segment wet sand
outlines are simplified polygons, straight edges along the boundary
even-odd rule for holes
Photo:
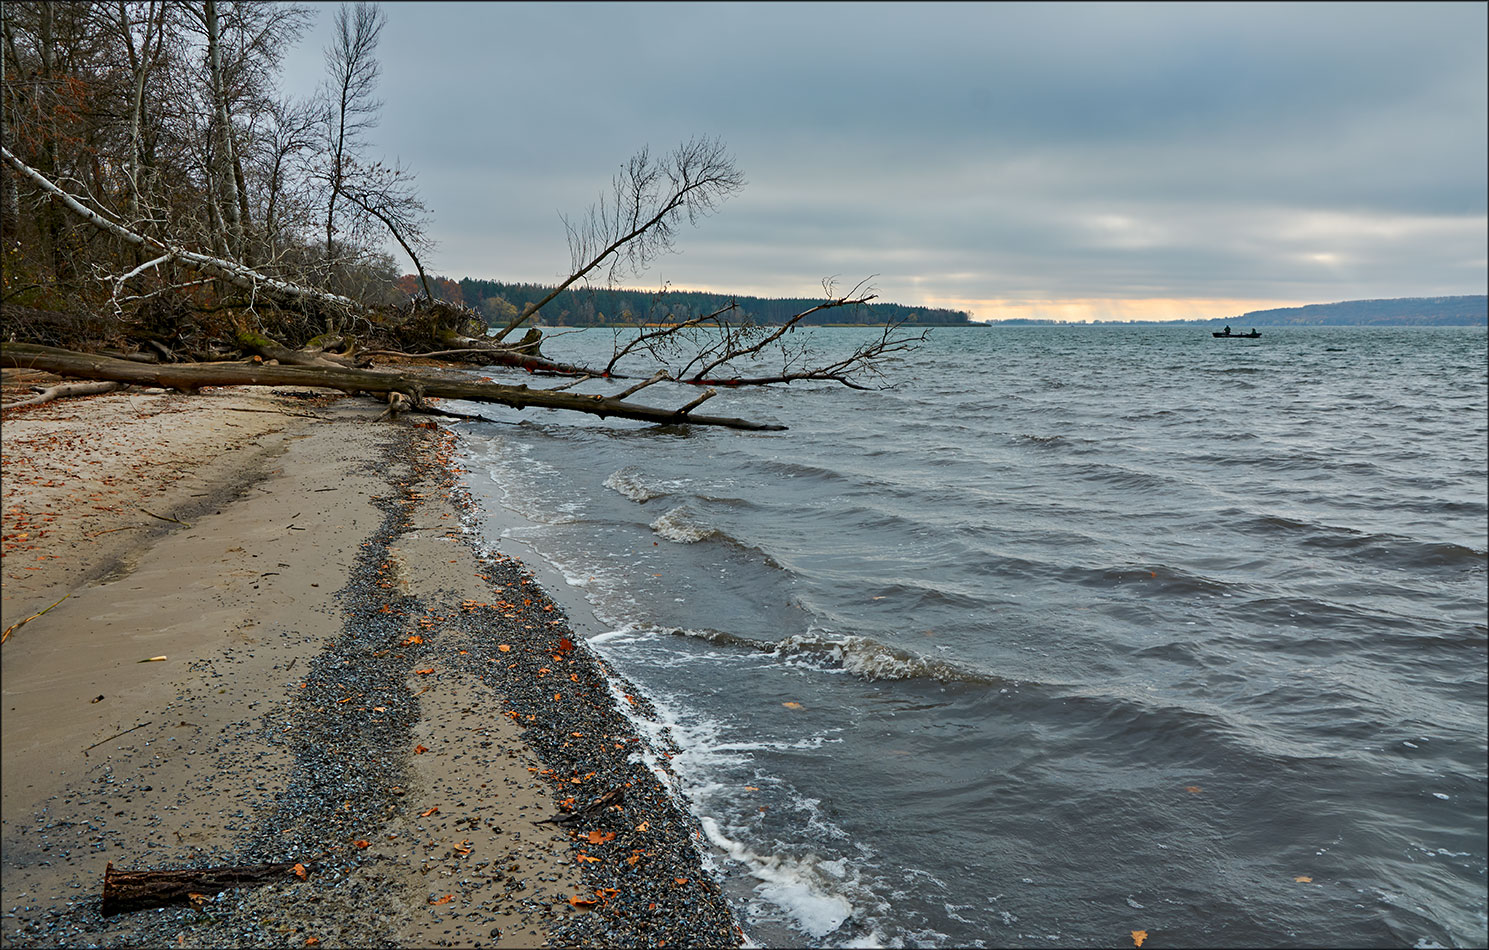
[[[668,788],[667,751],[646,746],[616,702],[645,717],[648,703],[573,637],[563,614],[519,561],[479,549],[462,525],[469,508],[448,466],[453,436],[429,423],[378,421],[375,404],[301,391],[215,389],[195,396],[131,391],[14,410],[3,417],[3,628],[25,619],[0,650],[3,746],[3,934],[6,946],[352,946],[737,945],[740,933],[694,845],[701,833]],[[301,861],[307,873],[170,907],[103,918],[98,909],[104,871],[209,866]],[[606,805],[566,823],[548,822],[609,794]]]

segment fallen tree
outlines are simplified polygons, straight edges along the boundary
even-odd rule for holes
[[[249,363],[198,363],[146,364],[32,344],[0,343],[0,366],[45,370],[60,376],[171,388],[190,393],[208,386],[294,386],[330,389],[347,393],[402,394],[416,410],[429,398],[455,399],[504,405],[516,409],[537,407],[664,424],[696,424],[757,431],[780,431],[784,426],[728,417],[697,415],[694,410],[717,391],[711,389],[677,409],[666,409],[627,402],[627,397],[662,378],[654,377],[615,396],[582,394],[420,374],[329,366],[277,366]]]
[[[172,268],[180,270],[172,290],[214,281],[248,295],[231,324],[177,349],[146,333],[136,336],[166,364],[142,367],[130,353],[116,360],[66,349],[21,349],[7,344],[7,360],[77,378],[167,386],[188,391],[212,385],[297,385],[382,394],[393,413],[404,409],[398,393],[415,409],[425,409],[424,397],[465,399],[521,407],[534,406],[661,423],[685,422],[754,430],[782,428],[733,418],[696,415],[694,409],[716,393],[712,388],[676,410],[628,403],[628,396],[664,379],[696,386],[738,387],[808,380],[831,381],[862,390],[854,375],[877,375],[879,362],[919,344],[925,333],[901,335],[894,325],[847,356],[822,364],[802,345],[785,339],[806,317],[823,310],[861,305],[875,298],[861,283],[841,296],[824,280],[825,300],[775,327],[730,321],[733,305],[708,316],[661,328],[643,328],[600,369],[564,363],[541,354],[542,333],[534,327],[515,345],[500,341],[555,295],[532,304],[492,339],[473,309],[416,295],[401,307],[367,307],[346,296],[264,273],[237,260],[193,251],[133,229],[90,206],[0,145],[0,156],[14,173],[77,218],[149,259],[116,276],[103,277],[116,318],[122,316],[120,290],[127,284]],[[705,214],[744,182],[717,142],[693,141],[659,164],[642,152],[615,183],[615,194],[592,210],[584,226],[569,228],[576,269],[559,290],[609,263],[613,280],[620,268],[636,269],[670,246],[676,223]],[[367,371],[375,355],[411,356],[517,368],[575,379],[649,377],[616,396],[589,395],[467,381],[416,374]],[[305,331],[315,320],[279,321],[278,326],[298,338],[281,340],[265,330],[267,310],[276,307],[341,315],[325,321],[340,328],[313,336]],[[67,320],[38,319],[32,309],[22,321],[12,320],[7,305],[0,312],[9,334],[17,324],[66,326]],[[236,352],[287,365],[259,367],[218,361]],[[423,276],[423,267],[392,216],[378,215],[406,247]],[[650,359],[652,365],[633,374],[618,367],[622,359]],[[780,356],[778,371],[758,371],[767,350]],[[99,340],[81,348],[100,349]]]

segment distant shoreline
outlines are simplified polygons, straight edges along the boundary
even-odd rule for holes
[[[1482,329],[1489,326],[1487,322],[1439,323],[1410,323],[1406,322],[1285,324],[1239,321],[1222,319],[1199,321],[1110,321],[1066,322],[1012,319],[979,322],[973,325],[985,327],[1032,328],[1064,327],[1075,328],[1099,327],[1106,328],[1184,328],[1220,329],[1228,323],[1240,333],[1253,329],[1346,329],[1397,328],[1446,329]]]
[[[1031,318],[986,321],[990,326],[1057,326],[1068,325],[1091,326],[1186,326],[1218,328],[1226,324],[1242,327],[1386,326],[1489,326],[1489,295],[1449,296],[1356,300],[1253,311],[1225,317],[1162,321],[1118,320],[1077,323]]]

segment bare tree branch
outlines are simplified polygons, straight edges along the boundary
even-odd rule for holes
[[[403,168],[394,168],[382,181],[370,181],[348,184],[341,193],[347,200],[382,223],[409,256],[417,271],[426,296],[432,301],[434,298],[424,266],[414,248],[414,244],[427,245],[423,216],[426,207],[411,193]]]
[[[692,225],[745,185],[744,176],[719,140],[694,139],[684,143],[664,158],[653,159],[646,148],[632,158],[613,180],[611,192],[590,208],[581,224],[565,223],[569,236],[573,272],[549,294],[528,306],[495,336],[499,342],[569,286],[586,277],[609,261],[609,277],[612,284],[623,274],[639,274],[654,258],[671,250],[676,229],[684,215]]]

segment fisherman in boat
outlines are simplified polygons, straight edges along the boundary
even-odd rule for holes
[[[1224,329],[1224,334],[1228,336],[1232,334],[1231,328],[1228,324]]]

